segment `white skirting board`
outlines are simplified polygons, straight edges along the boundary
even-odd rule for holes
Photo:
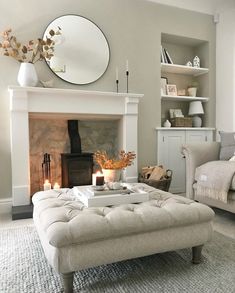
[[[11,213],[12,205],[12,199],[10,198],[6,198],[4,199],[0,199],[0,214]]]

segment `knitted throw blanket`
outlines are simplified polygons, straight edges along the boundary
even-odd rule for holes
[[[233,177],[235,173],[235,162],[229,161],[212,161],[204,164],[197,168],[195,174],[195,179],[197,182],[197,186],[196,191],[197,195],[208,197],[227,203],[228,197],[228,193]]]

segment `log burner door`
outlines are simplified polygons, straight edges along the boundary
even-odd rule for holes
[[[91,185],[92,183],[93,161],[93,157],[91,153],[83,153],[81,154],[61,154],[62,177],[62,187],[66,187],[71,188],[74,186],[85,185]]]

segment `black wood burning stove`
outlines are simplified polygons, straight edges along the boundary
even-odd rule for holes
[[[78,129],[78,120],[68,120],[68,131],[70,139],[71,153],[61,154],[62,178],[62,187],[66,187],[70,188],[74,186],[85,185],[92,185],[93,161],[93,153],[82,153],[81,145],[81,141]]]
[[[62,187],[68,187],[70,188],[74,186],[85,185],[91,185],[92,183],[93,161],[93,154],[91,153],[87,153],[79,154],[75,153],[73,154],[61,154],[62,170]]]

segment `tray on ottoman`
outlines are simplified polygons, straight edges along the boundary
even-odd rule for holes
[[[73,191],[76,197],[87,207],[113,206],[114,205],[127,204],[144,202],[149,200],[149,194],[145,191],[141,189],[138,189],[134,190],[127,184],[125,185],[126,189],[118,190],[113,190],[109,191],[109,190],[102,192],[103,191],[98,192],[94,192],[94,189],[90,186],[77,186],[73,188]]]

